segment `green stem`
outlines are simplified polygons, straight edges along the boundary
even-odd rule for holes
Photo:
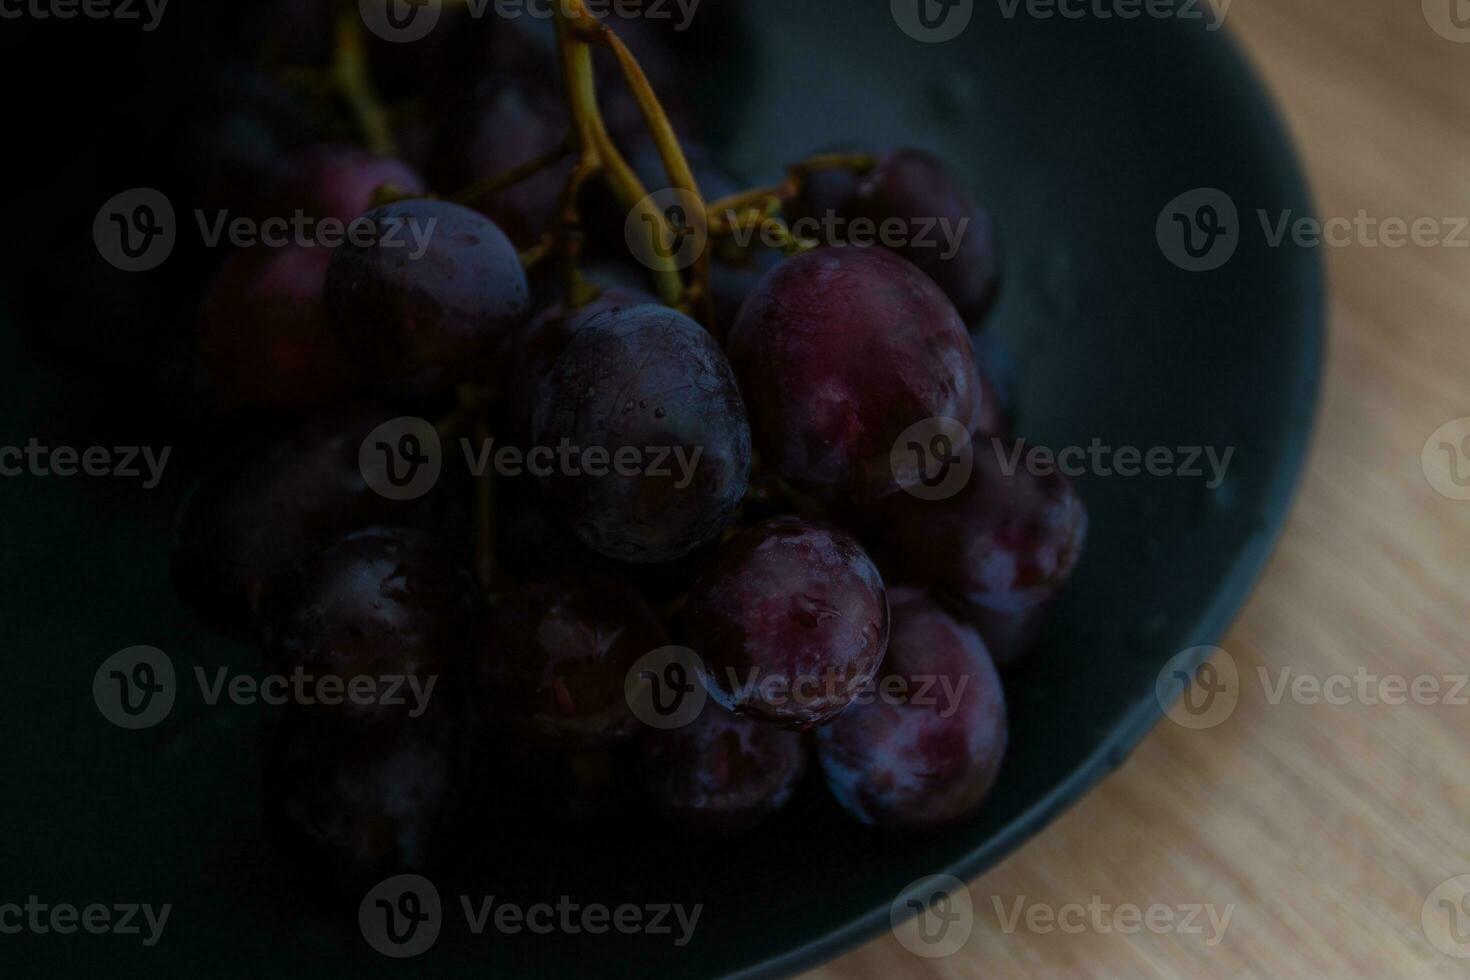
[[[368,67],[362,20],[356,10],[340,14],[336,24],[336,46],[333,74],[337,87],[353,111],[369,147],[376,153],[391,156],[398,154],[389,117],[373,87]]]
[[[616,147],[608,133],[597,102],[591,47],[585,35],[600,26],[581,0],[562,0],[553,6],[564,79],[577,146],[581,156],[583,181],[592,173],[603,173],[624,210],[652,215],[653,222],[645,225],[653,237],[665,224],[665,218],[648,198],[646,189]],[[660,301],[677,306],[684,298],[684,282],[672,260],[655,255],[653,275]],[[576,206],[573,200],[568,206],[568,217],[576,218]]]

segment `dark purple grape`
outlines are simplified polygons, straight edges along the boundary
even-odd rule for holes
[[[877,499],[900,488],[890,457],[897,439],[913,425],[934,418],[950,418],[971,429],[978,422],[984,394],[965,329],[952,304],[928,277],[906,260],[882,248],[820,248],[782,262],[759,283],[747,301],[729,339],[730,357],[751,410],[752,427],[760,457],[788,478],[827,498]]]
[[[507,342],[503,363],[503,385],[507,410],[506,428],[508,437],[518,445],[528,446],[531,435],[536,396],[541,382],[545,379],[575,333],[593,317],[609,311],[637,305],[656,304],[656,299],[643,291],[618,287],[605,290],[597,299],[576,310],[569,310],[564,302],[559,302],[543,310],[524,325]]]
[[[793,229],[804,235],[821,240],[822,234],[819,229],[825,228],[827,220],[842,217],[846,206],[857,189],[860,179],[856,172],[844,166],[812,170],[803,177],[797,194],[786,209]]]
[[[457,498],[464,488],[446,479],[430,494],[412,501],[391,501],[368,488],[359,466],[359,450],[369,432],[398,414],[378,407],[352,407],[317,416],[249,461],[239,473],[215,476],[196,487],[181,510],[171,559],[174,580],[185,601],[215,628],[251,638],[271,584],[301,562],[355,529],[385,524],[419,527],[447,541],[469,541],[468,504]]]
[[[711,554],[713,544],[669,563],[640,564],[618,561],[596,552],[584,544],[556,514],[534,480],[501,479],[497,485],[496,514],[497,565],[516,580],[525,582],[560,576],[593,575],[627,584],[651,602],[670,601],[686,594]]]
[[[333,724],[330,719],[294,719],[267,754],[266,799],[267,824],[280,848],[311,877],[321,868],[335,884],[359,886],[396,874],[426,871],[439,860],[455,801],[456,766],[447,746],[452,744],[439,726],[402,728],[389,726],[364,731]]]
[[[641,657],[668,644],[664,630],[636,593],[619,583],[587,575],[545,580],[523,588],[505,597],[494,609],[477,661],[479,688],[493,712],[545,738],[579,749],[593,748],[627,738],[639,728],[625,694],[626,675]]]
[[[819,758],[833,794],[844,809],[864,823],[890,829],[931,829],[948,825],[973,812],[992,789],[1008,743],[1008,723],[1004,693],[995,667],[978,633],[954,619],[920,590],[901,588],[890,591],[893,622],[888,654],[880,680],[859,703],[817,733]]]
[[[985,638],[997,662],[1005,667],[1025,653],[1035,638],[1045,609],[1060,591],[1078,562],[1087,530],[1087,514],[1070,481],[1059,472],[1040,476],[1029,468],[1012,440],[978,435],[973,440],[974,471],[962,489],[947,499],[924,500],[903,492],[884,499],[876,509],[872,535],[889,575],[925,586],[962,604]]]
[[[333,250],[320,246],[291,245],[283,248],[256,247],[235,252],[226,260],[204,299],[198,329],[198,351],[209,380],[212,397],[224,408],[301,410],[324,405],[341,397],[357,385],[353,360],[328,321],[322,295]]]
[[[995,230],[989,213],[980,207],[952,172],[935,156],[915,149],[901,149],[882,156],[876,168],[863,176],[843,209],[851,217],[865,217],[881,225],[887,219],[899,219],[906,223],[912,241],[898,251],[940,284],[968,325],[977,326],[992,306],[997,292],[999,275]],[[927,226],[936,221],[947,222],[952,234],[959,236],[957,252],[948,256],[951,245],[941,233],[930,233],[920,242],[921,223]]]
[[[638,766],[642,780],[658,809],[674,823],[703,834],[732,835],[747,831],[788,803],[807,769],[807,749],[803,735],[747,720],[710,704],[687,726],[665,731],[650,730],[640,740]]]
[[[570,467],[559,459],[540,483],[585,544],[610,557],[640,563],[669,561],[691,553],[716,538],[729,522],[744,494],[751,463],[749,425],[733,372],[714,339],[695,322],[671,309],[648,305],[608,311],[588,319],[572,337],[539,388],[533,420],[535,450],[557,450],[568,445],[577,453]]]
[[[352,533],[307,561],[302,568],[276,583],[269,598],[268,635],[269,658],[276,670],[288,674],[299,668],[309,677],[334,677],[351,686],[355,677],[373,680],[370,693],[336,705],[311,708],[357,724],[410,723],[433,710],[435,697],[447,697],[455,682],[445,677],[463,670],[471,651],[477,619],[474,586],[465,568],[429,534],[404,528],[373,528]],[[384,696],[392,696],[404,703],[387,703]]]
[[[491,220],[469,209],[441,200],[409,200],[376,208],[366,215],[382,233],[372,245],[346,244],[335,250],[326,278],[326,304],[339,338],[357,355],[368,378],[381,384],[412,390],[432,389],[486,375],[496,350],[529,313],[529,289],[514,246]]]
[[[568,125],[565,106],[554,87],[536,76],[498,74],[468,95],[450,100],[439,117],[434,136],[431,178],[447,193],[457,193],[529,161],[555,148],[565,137]],[[574,162],[570,157],[498,192],[469,201],[471,206],[493,219],[520,249],[536,245],[557,226],[561,193]]]
[[[292,217],[297,209],[314,218],[334,218],[347,223],[372,208],[375,190],[388,185],[405,194],[423,193],[426,189],[421,178],[408,164],[396,158],[384,156],[354,146],[339,144],[315,144],[284,156],[268,180],[269,187],[257,212],[263,217]]]
[[[687,621],[693,648],[703,661],[710,694],[727,708],[757,719],[798,730],[825,724],[844,710],[878,671],[888,640],[889,612],[882,576],[857,541],[841,529],[784,516],[748,529],[721,547],[689,598]]]

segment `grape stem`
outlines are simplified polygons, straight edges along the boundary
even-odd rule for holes
[[[397,152],[389,117],[373,86],[369,71],[361,16],[355,11],[350,13],[343,11],[336,21],[335,53],[332,71],[336,86],[351,109],[370,149],[381,155],[395,156]]]
[[[773,234],[779,246],[789,255],[808,251],[819,246],[819,242],[796,235],[781,217],[782,210],[800,194],[804,182],[809,175],[820,170],[845,169],[861,175],[873,169],[877,164],[876,156],[865,153],[830,153],[812,156],[789,166],[785,178],[779,185],[749,189],[711,202],[706,209],[707,226],[712,239],[723,238],[754,229],[763,230]]]
[[[653,140],[672,187],[691,197],[701,211],[705,210],[705,202],[694,174],[666,112],[641,66],[623,41],[604,25],[599,25],[598,39],[612,50]],[[712,291],[710,285],[711,265],[709,248],[705,247],[700,250],[693,267],[692,302],[702,303],[706,322],[713,322],[714,311]]]
[[[563,196],[563,222],[569,255],[567,264],[572,293],[570,301],[574,307],[589,299],[589,290],[577,271],[576,254],[581,224],[575,191],[590,178],[599,174],[605,178],[624,209],[644,217],[641,227],[646,227],[654,246],[667,226],[665,218],[611,138],[598,105],[591,47],[593,40],[610,45],[620,41],[587,10],[584,0],[564,0],[553,5],[559,50],[579,162]],[[650,250],[653,277],[660,300],[671,306],[686,307],[698,291],[687,289],[672,256],[661,255],[659,247]],[[667,128],[667,120],[650,89],[646,94]],[[686,173],[688,168],[675,139],[673,148]]]
[[[569,133],[563,140],[550,150],[521,164],[469,186],[456,193],[451,199],[460,204],[469,205],[523,181],[560,162],[575,150],[575,142]]]
[[[786,178],[779,185],[759,187],[733,194],[710,203],[708,207],[708,217],[711,227],[725,227],[725,220],[731,211],[744,211],[756,206],[768,207],[768,216],[774,216],[799,194],[806,178],[816,171],[836,169],[849,170],[859,175],[869,172],[877,165],[877,158],[871,153],[832,153],[815,155],[788,166]],[[775,201],[775,209],[770,209],[771,201]]]

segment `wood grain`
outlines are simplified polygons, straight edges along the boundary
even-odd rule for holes
[[[1237,711],[1221,726],[1196,732],[1166,721],[1149,736],[1125,766],[1036,840],[971,886],[975,929],[962,951],[943,959],[921,960],[888,935],[810,975],[823,980],[912,977],[972,978],[1465,977],[1470,963],[1438,952],[1421,925],[1421,909],[1436,886],[1470,868],[1470,705],[1300,704],[1289,696],[1273,705],[1258,676],[1356,674],[1442,677],[1470,671],[1470,505],[1434,492],[1420,465],[1424,443],[1444,422],[1470,414],[1470,248],[1353,246],[1324,248],[1331,293],[1328,366],[1321,420],[1303,489],[1278,553],[1223,646],[1238,666],[1243,683]],[[1225,21],[1276,95],[1309,173],[1320,216],[1449,217],[1470,215],[1470,43],[1452,43],[1430,29],[1417,0],[1236,0]],[[1054,907],[1098,899],[1116,905],[1235,905],[1224,939],[1211,948],[1200,935],[1002,930],[993,897],[1009,909],[1020,898]]]

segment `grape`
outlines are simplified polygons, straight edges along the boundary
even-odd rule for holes
[[[375,208],[365,216],[392,237],[366,246],[349,242],[336,249],[327,273],[326,303],[339,337],[355,352],[370,380],[411,390],[431,389],[484,375],[498,346],[529,312],[528,284],[513,245],[493,222],[469,209],[444,201],[410,200]]]
[[[795,729],[808,729],[827,722],[844,710],[877,672],[888,640],[889,614],[883,579],[867,554],[853,537],[840,529],[785,516],[755,526],[723,545],[689,597],[687,617],[693,648],[703,660],[709,693],[723,706],[749,717]]]
[[[541,736],[580,749],[597,747],[632,736],[639,726],[623,691],[627,674],[641,657],[668,644],[664,630],[636,593],[619,583],[587,575],[551,579],[529,585],[507,596],[492,612],[488,635],[477,663],[479,686],[496,711]]]
[[[860,702],[817,733],[819,759],[834,796],[845,810],[864,823],[892,829],[931,829],[953,823],[974,811],[992,789],[1009,740],[1006,704],[998,673],[978,633],[955,620],[921,591],[899,587],[890,593],[894,626],[881,682]]]
[[[803,735],[746,720],[710,704],[695,721],[683,727],[666,731],[649,730],[639,744],[639,772],[658,809],[674,823],[705,834],[731,835],[747,831],[788,803],[807,769],[807,751]]]
[[[860,178],[853,170],[843,167],[832,167],[813,170],[804,175],[797,194],[787,207],[787,215],[793,224],[815,222],[824,227],[829,217],[841,217],[846,206],[856,191]],[[832,152],[856,152],[845,147]]]
[[[530,439],[537,390],[577,331],[591,319],[599,314],[624,307],[656,303],[655,298],[640,290],[615,287],[604,291],[597,299],[576,310],[569,310],[564,302],[557,302],[532,318],[507,341],[504,359],[503,386],[506,394],[508,436],[512,441],[526,447]]]
[[[936,417],[953,418],[968,429],[978,422],[984,394],[966,332],[953,306],[933,282],[909,262],[883,248],[821,248],[783,261],[754,288],[729,338],[730,357],[751,410],[756,444],[763,460],[791,480],[826,498],[877,499],[900,488],[889,456],[898,438],[914,424]]]
[[[267,755],[266,798],[267,823],[280,847],[311,873],[323,868],[337,884],[362,886],[391,875],[428,870],[439,858],[439,844],[454,810],[456,765],[447,748],[448,736],[435,728],[399,728],[388,726],[365,731],[309,719],[293,718]]]
[[[999,277],[995,232],[991,218],[939,159],[919,150],[901,149],[882,156],[876,168],[864,175],[842,210],[852,217],[866,217],[880,224],[889,219],[901,219],[910,231],[911,243],[898,251],[935,280],[954,303],[965,323],[977,326],[994,303]],[[960,236],[958,252],[946,258],[949,244],[940,233],[930,233],[927,243],[918,241],[919,231],[936,221],[947,222],[953,234]]]
[[[347,223],[372,208],[375,190],[383,186],[391,186],[406,194],[422,193],[426,188],[417,173],[403,161],[347,145],[323,143],[309,146],[284,157],[269,179],[270,188],[257,212],[263,217],[291,217],[298,209],[315,218],[334,218]]]
[[[1005,667],[1025,653],[1035,638],[1044,610],[1059,592],[1078,562],[1087,530],[1087,514],[1070,481],[1059,473],[1036,475],[1020,459],[1012,473],[1006,472],[1018,446],[1011,440],[977,435],[973,442],[974,471],[963,488],[951,498],[926,501],[903,492],[886,499],[878,506],[872,532],[885,568],[897,578],[925,586],[960,603],[980,629],[998,663]]]
[[[557,463],[541,485],[580,538],[596,551],[620,560],[644,563],[674,560],[715,539],[729,522],[745,491],[751,461],[749,428],[744,406],[730,366],[714,340],[697,323],[671,309],[647,305],[607,311],[591,318],[571,337],[549,375],[540,383],[533,420],[533,440],[537,448],[573,447],[579,453],[570,467]],[[587,467],[597,467],[604,475],[588,474]]]
[[[709,556],[712,545],[668,563],[640,564],[618,561],[593,551],[578,538],[555,513],[534,480],[502,479],[497,486],[497,557],[501,568],[520,582],[560,576],[590,574],[628,584],[650,601],[667,601],[685,595]]]
[[[437,187],[456,192],[517,167],[553,149],[566,137],[566,111],[554,87],[554,80],[542,81],[540,77],[498,73],[467,95],[447,101],[434,132],[431,175]],[[499,224],[519,249],[531,248],[556,227],[562,190],[573,165],[571,157],[515,184],[469,203]]]
[[[298,571],[276,583],[268,601],[267,634],[270,661],[283,674],[301,668],[308,676],[341,678],[347,683],[358,677],[373,678],[377,692],[396,695],[406,703],[353,703],[319,708],[343,719],[364,724],[413,722],[415,712],[424,707],[415,692],[421,692],[431,708],[436,688],[452,688],[444,676],[460,669],[468,660],[476,617],[474,587],[466,571],[430,535],[412,529],[372,528],[350,534],[307,561]],[[392,678],[418,678],[416,688]]]
[[[209,377],[212,396],[225,408],[301,410],[323,405],[350,391],[356,384],[351,357],[329,324],[322,298],[333,250],[323,246],[292,245],[281,248],[257,247],[237,251],[227,259],[205,297],[198,326],[198,354]]]
[[[443,478],[432,494],[412,501],[391,501],[370,490],[359,469],[360,444],[373,429],[397,414],[380,407],[360,406],[329,411],[314,418],[249,461],[239,473],[216,474],[195,487],[181,509],[171,556],[174,581],[184,600],[212,626],[235,635],[252,637],[272,583],[299,563],[353,530],[381,523],[417,527],[450,541],[471,539],[457,496],[464,488]]]

